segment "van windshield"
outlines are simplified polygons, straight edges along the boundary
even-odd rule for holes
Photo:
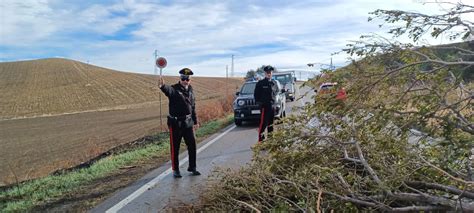
[[[252,82],[254,83],[245,83],[242,87],[240,93],[241,94],[253,94],[255,89],[256,83],[257,82]]]
[[[292,80],[291,74],[274,74],[272,77],[272,79],[277,80],[282,84],[284,85],[293,81]]]

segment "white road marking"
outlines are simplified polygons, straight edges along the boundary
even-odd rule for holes
[[[305,103],[304,103],[303,99],[300,99],[300,103],[301,107],[304,107]]]
[[[298,88],[297,91],[298,92],[297,97],[299,97],[299,99],[301,107],[304,107],[305,104],[303,100],[305,98],[301,96],[300,92],[300,88]]]
[[[161,180],[172,172],[172,168],[169,168],[169,169],[159,175],[153,179],[149,182],[145,184],[127,197],[116,204],[106,211],[106,213],[113,213],[117,212],[122,208],[132,201],[145,192],[150,188],[154,186]],[[233,126],[212,140],[201,147],[197,150],[197,154],[198,154],[214,143],[226,134],[232,130],[236,127],[234,124]],[[189,160],[188,157],[187,157],[180,161],[179,166],[183,165],[185,163]]]

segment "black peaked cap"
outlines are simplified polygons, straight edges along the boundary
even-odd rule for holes
[[[191,69],[187,68],[184,68],[180,70],[179,73],[179,74],[184,75],[193,75],[193,71]]]

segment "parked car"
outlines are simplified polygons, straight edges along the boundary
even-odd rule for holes
[[[257,81],[248,81],[243,84],[240,90],[236,93],[236,97],[233,103],[234,115],[234,121],[237,126],[241,126],[243,121],[256,121],[260,120],[260,108],[255,101],[254,96],[254,92]],[[282,87],[280,83],[277,81],[278,92],[276,96],[276,100],[274,104],[275,112],[275,118],[281,118],[286,116],[286,100],[285,91]]]
[[[286,98],[286,100],[293,101],[295,100],[295,82],[296,80],[294,71],[288,71],[284,72],[274,72],[272,75],[272,79],[279,81],[282,85],[285,90]]]
[[[315,89],[316,96],[315,100],[316,102],[319,100],[323,99],[334,98],[336,101],[336,103],[343,103],[347,98],[347,94],[344,88],[343,87],[339,87],[336,82],[329,82],[325,83],[322,83],[319,88],[320,89]]]

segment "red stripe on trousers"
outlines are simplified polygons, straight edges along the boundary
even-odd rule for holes
[[[174,170],[176,169],[174,165],[175,165],[174,160],[174,151],[173,138],[173,134],[172,127],[168,128],[170,129],[170,139],[171,153],[171,157],[172,169]]]
[[[266,109],[262,107],[261,111],[262,111],[260,123],[259,132],[258,140],[260,143],[261,139],[260,141],[261,138],[262,128],[264,120],[264,109]]]

